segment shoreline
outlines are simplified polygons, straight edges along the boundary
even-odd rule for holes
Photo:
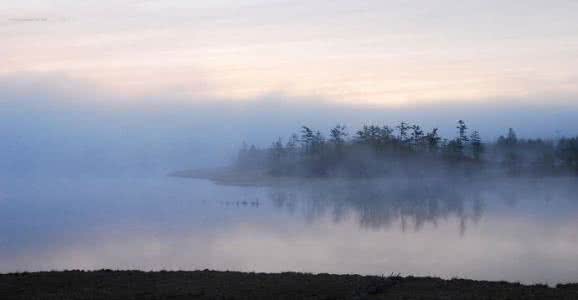
[[[218,185],[241,186],[270,186],[282,183],[296,183],[303,180],[305,178],[291,177],[275,177],[268,174],[262,170],[242,171],[224,167],[222,168],[202,169],[184,170],[173,172],[167,175],[173,177],[209,180]]]
[[[169,173],[168,176],[171,177],[208,180],[218,185],[237,186],[253,186],[260,187],[284,185],[287,186],[297,186],[304,183],[321,182],[325,182],[334,180],[361,181],[381,180],[381,179],[390,181],[395,180],[406,180],[431,181],[439,180],[441,176],[433,176],[433,175],[418,177],[403,176],[394,177],[390,176],[366,177],[331,176],[323,177],[275,176],[270,175],[264,170],[252,170],[248,171],[235,169],[230,167],[221,167],[219,168],[193,169],[182,170]],[[568,176],[515,176],[517,177],[482,175],[467,177],[454,175],[450,176],[454,180],[488,180],[515,179],[538,180],[561,179],[574,180],[576,177]]]
[[[301,273],[290,272],[282,273],[253,273],[222,271],[117,271],[109,270],[87,271],[74,270],[68,271],[30,272],[0,274],[0,299],[206,299],[394,299],[578,299],[578,284],[559,284],[553,287],[541,284],[529,285],[500,281],[482,281],[463,279],[443,279],[432,277],[421,277],[342,275]]]

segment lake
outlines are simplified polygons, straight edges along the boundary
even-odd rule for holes
[[[551,284],[578,281],[578,180],[574,178],[477,180],[464,179],[324,180],[260,187],[221,186],[205,180],[159,176],[147,178],[24,178],[0,180],[0,272],[76,269],[102,269],[180,270],[211,269],[268,272],[291,271],[345,273],[455,277],[488,280],[501,280]]]

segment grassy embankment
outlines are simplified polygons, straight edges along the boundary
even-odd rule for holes
[[[523,285],[516,283],[476,281],[459,279],[445,280],[434,278],[402,277],[395,276],[389,277],[372,276],[288,273],[273,274],[207,271],[175,272],[154,272],[101,270],[91,272],[75,271],[0,274],[0,299],[8,300],[13,299],[409,299],[578,299],[578,284],[559,285],[555,287],[549,287],[545,285]]]

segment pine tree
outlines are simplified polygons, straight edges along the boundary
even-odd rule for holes
[[[420,126],[418,125],[414,125],[412,126],[411,127],[412,130],[411,134],[410,141],[414,149],[418,149],[421,144],[423,143],[424,137],[424,133]]]
[[[425,138],[428,146],[428,151],[431,153],[437,152],[439,148],[441,140],[441,138],[438,133],[438,128],[434,128],[432,131],[427,134]]]
[[[397,128],[399,131],[399,138],[400,142],[405,143],[406,143],[409,141],[409,137],[408,132],[411,127],[409,124],[404,121],[402,121],[397,127]]]
[[[338,124],[335,127],[331,129],[330,134],[330,141],[335,145],[342,145],[345,141],[345,137],[347,136],[346,127],[343,125]]]
[[[467,135],[467,129],[468,129],[464,121],[463,120],[459,120],[458,122],[458,126],[457,126],[459,137],[458,135],[459,142],[463,145],[465,145],[469,140],[468,136]]]
[[[469,140],[468,136],[467,135],[467,126],[466,126],[464,121],[463,120],[459,120],[458,122],[458,126],[456,127],[458,130],[458,136],[455,141],[455,146],[454,144],[456,154],[461,157],[463,156],[463,153],[466,145]]]
[[[471,135],[470,138],[472,149],[472,154],[474,159],[478,161],[481,159],[481,156],[484,150],[483,147],[482,141],[478,131],[474,131]]]
[[[314,134],[312,130],[308,127],[306,126],[302,126],[301,136],[301,140],[302,147],[305,153],[308,154],[312,153],[313,147]]]

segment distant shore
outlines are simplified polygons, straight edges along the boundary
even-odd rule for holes
[[[224,168],[200,169],[177,171],[169,174],[169,176],[187,178],[200,179],[204,179],[212,181],[217,184],[225,185],[244,186],[268,186],[281,183],[295,183],[303,180],[302,178],[292,177],[275,177],[270,175],[264,170],[253,170],[249,171],[223,167]]]
[[[192,169],[176,171],[167,175],[174,177],[209,180],[219,185],[242,186],[297,186],[305,183],[310,184],[318,182],[325,182],[335,180],[342,180],[353,181],[358,180],[362,181],[383,179],[388,181],[397,180],[401,181],[408,180],[428,181],[433,182],[442,178],[451,178],[451,182],[476,178],[481,182],[485,181],[498,180],[506,178],[510,180],[514,179],[537,180],[543,181],[550,179],[562,179],[575,180],[575,177],[563,176],[519,176],[513,177],[500,174],[482,174],[466,176],[458,176],[444,175],[436,176],[433,174],[418,176],[393,176],[364,177],[338,176],[316,177],[284,176],[274,176],[270,174],[264,169],[244,170],[228,167],[222,167],[218,168]]]
[[[350,181],[359,180],[363,181],[384,179],[393,180],[409,179],[409,177],[399,177],[395,178],[383,176],[377,177],[350,177],[338,176],[316,177],[290,176],[274,176],[268,173],[267,170],[242,170],[223,167],[225,168],[200,169],[184,170],[170,173],[169,176],[185,178],[210,180],[216,184],[236,186],[277,186],[281,185],[288,186],[297,186],[304,183],[308,184],[342,180],[346,180]]]
[[[293,273],[252,273],[209,271],[164,271],[156,272],[98,270],[100,271],[66,271],[0,274],[0,299],[409,299],[578,299],[578,284],[567,284],[550,287],[543,285],[524,285],[516,283],[480,281],[457,279],[446,280],[428,277],[372,276]]]

